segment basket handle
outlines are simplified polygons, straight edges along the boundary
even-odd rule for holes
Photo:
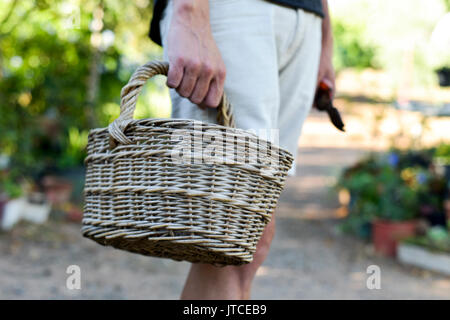
[[[169,68],[168,62],[158,61],[151,61],[137,68],[126,85],[122,88],[121,93],[120,116],[110,124],[108,128],[110,136],[110,146],[115,146],[117,141],[123,144],[131,144],[132,142],[124,133],[124,131],[130,122],[132,121],[138,97],[146,81],[156,75],[167,75]],[[229,127],[235,127],[234,118],[231,110],[231,106],[224,94],[218,107],[217,122],[221,125]]]

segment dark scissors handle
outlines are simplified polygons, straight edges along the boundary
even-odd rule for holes
[[[319,84],[314,101],[314,106],[320,111],[325,111],[327,112],[332,123],[336,128],[340,130],[345,132],[344,125],[342,118],[338,110],[333,106],[332,101],[332,97],[333,91],[330,85],[325,81],[321,81]]]

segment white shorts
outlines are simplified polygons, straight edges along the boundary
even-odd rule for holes
[[[210,17],[212,32],[225,64],[227,73],[225,84],[225,91],[232,106],[237,128],[254,130],[258,133],[269,129],[271,133],[278,129],[278,144],[296,156],[299,136],[304,122],[311,108],[316,86],[321,47],[321,18],[314,14],[260,0],[210,0]],[[203,110],[177,94],[175,90],[170,90],[172,105],[172,117],[198,120],[212,123],[216,122],[216,109]],[[164,57],[167,61],[167,34],[172,14],[172,3],[170,0],[160,23],[161,35],[164,51]],[[274,136],[266,133],[266,140],[273,140]],[[293,165],[289,175],[295,174],[295,165]]]

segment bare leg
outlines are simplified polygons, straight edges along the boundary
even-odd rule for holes
[[[272,219],[266,227],[258,244],[256,252],[253,261],[249,264],[241,266],[235,266],[217,267],[207,264],[192,264],[191,268],[180,299],[250,299],[251,287],[253,279],[258,269],[265,259],[268,253],[275,231],[275,218],[273,215]]]

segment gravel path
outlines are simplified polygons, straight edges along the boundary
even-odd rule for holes
[[[336,230],[338,220],[336,196],[326,190],[332,184],[340,168],[353,162],[364,153],[361,149],[302,147],[298,165],[298,177],[289,179],[277,211],[277,232],[268,258],[256,277],[253,292],[253,299],[450,299],[450,277],[440,275],[400,265],[394,260],[376,256],[371,246],[351,237],[339,234]],[[51,221],[41,226],[20,225],[10,233],[0,233],[0,299],[178,299],[189,265],[161,259],[151,258],[130,254],[109,248],[104,248],[80,236],[78,225],[64,222]],[[67,267],[73,264],[81,266],[82,290],[66,290]],[[366,288],[367,267],[374,264],[381,268],[381,290],[370,290]]]

